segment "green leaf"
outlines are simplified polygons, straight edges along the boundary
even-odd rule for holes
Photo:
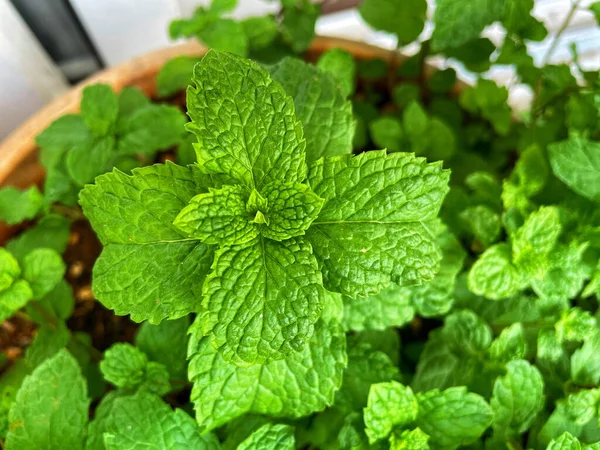
[[[252,221],[252,217],[246,209],[246,200],[243,187],[226,185],[219,189],[209,189],[208,193],[200,194],[192,198],[188,204],[177,216],[174,221],[174,225],[187,235],[194,238],[202,240],[205,244],[235,245],[247,243],[257,237],[259,233],[259,227]]]
[[[306,175],[305,146],[301,124],[295,116],[293,101],[278,84],[273,82],[266,71],[257,64],[230,54],[211,51],[195,66],[193,78],[195,85],[187,90],[188,114],[193,121],[186,127],[198,136],[199,142],[196,146],[198,162],[206,173],[225,173],[247,188],[260,190],[263,185],[284,180],[291,182],[302,181]]]
[[[584,389],[580,391],[570,394],[567,399],[565,411],[570,420],[574,421],[577,425],[584,426],[589,422],[597,415],[598,403],[600,400],[600,391],[597,389]]]
[[[545,401],[544,392],[544,382],[542,376],[537,368],[524,360],[510,361],[506,366],[507,374],[496,379],[490,404],[494,414],[493,425],[495,432],[503,434],[508,438],[517,436],[528,430],[544,406]]]
[[[181,141],[186,121],[184,114],[177,108],[169,105],[149,105],[134,112],[129,118],[124,127],[123,133],[118,142],[119,151],[128,154],[140,153],[148,156],[159,150],[165,150],[177,144]]]
[[[321,11],[319,5],[314,4],[308,0],[298,0],[284,5],[283,12],[283,19],[281,23],[281,32],[284,40],[296,53],[300,53],[308,49],[315,35],[315,25]]]
[[[203,306],[207,311],[202,317],[204,335],[210,335],[212,345],[219,350],[225,360],[243,365],[264,363],[285,357],[294,351],[300,351],[308,341],[322,308],[323,294],[317,262],[308,243],[302,239],[292,238],[281,243],[260,237],[247,244],[221,248],[216,252],[211,274],[207,277],[203,287]]]
[[[6,290],[11,287],[16,280],[21,276],[21,268],[16,258],[7,250],[3,248],[0,248],[0,291]]]
[[[442,335],[448,346],[455,354],[473,355],[480,354],[489,348],[492,338],[491,330],[488,325],[474,313],[470,310],[460,310],[446,317],[442,331]]]
[[[127,86],[118,94],[118,107],[119,111],[117,125],[117,134],[122,134],[123,130],[132,114],[140,109],[150,105],[150,100],[142,91],[135,87]]]
[[[503,2],[499,2],[494,0],[439,0],[436,5],[434,16],[435,27],[432,36],[432,49],[436,51],[452,47],[457,47],[471,40],[478,38],[480,34],[486,26],[497,20],[501,17],[502,13]]]
[[[461,94],[459,101],[461,106],[471,113],[480,114],[484,118],[490,121],[497,133],[504,136],[508,133],[512,119],[511,111],[507,104],[508,96],[508,90],[504,87],[498,86],[494,81],[485,79],[479,79],[476,86],[470,87],[464,90]]]
[[[166,62],[158,73],[156,80],[157,93],[159,97],[168,97],[186,89],[191,83],[193,69],[196,64],[201,61],[201,58],[197,58],[186,56],[179,56]]]
[[[522,275],[519,271],[512,263],[510,247],[505,243],[499,243],[487,249],[480,257],[471,268],[468,279],[469,289],[474,293],[478,295],[483,295],[487,298],[493,300],[498,300],[513,296],[521,290],[523,283]]]
[[[242,56],[246,56],[248,52],[248,38],[242,24],[232,19],[224,18],[219,18],[207,22],[198,33],[200,40],[205,43],[207,47],[221,51],[233,53]]]
[[[483,398],[476,394],[467,392],[466,387],[453,387],[441,392],[437,389],[418,395],[419,413],[417,422],[419,427],[430,436],[429,442],[432,447],[442,447],[448,449],[454,449],[460,446],[468,445],[475,442],[492,423],[493,411]]]
[[[27,255],[23,260],[23,278],[28,281],[31,287],[34,299],[40,299],[53,290],[63,277],[66,271],[66,266],[61,257],[57,252],[51,249],[42,248],[34,250]]]
[[[418,427],[412,430],[404,430],[399,436],[397,433],[393,433],[390,439],[390,450],[429,450],[428,439],[429,441],[429,436]]]
[[[581,450],[581,445],[578,439],[570,434],[569,432],[564,432],[561,436],[557,438],[552,440],[547,447],[546,450]]]
[[[210,7],[210,12],[220,15],[226,13],[231,12],[237,7],[238,0],[212,0]]]
[[[163,396],[167,394],[171,391],[171,386],[169,380],[169,372],[164,365],[156,362],[148,362],[145,369],[145,377],[142,383],[139,385],[138,390],[142,392],[146,392],[160,396]]]
[[[572,138],[568,140],[554,143],[548,146],[548,152],[551,166],[554,173],[557,177],[575,192],[591,200],[600,201],[600,157],[600,144],[581,138]]]
[[[43,196],[35,185],[24,191],[11,187],[7,187],[0,189],[0,218],[9,225],[13,225],[24,221],[32,219],[39,213],[43,206]]]
[[[493,360],[501,362],[507,362],[515,360],[524,359],[526,355],[527,346],[526,345],[522,324],[518,322],[502,330],[500,334],[491,344],[489,348],[489,355]]]
[[[241,24],[248,39],[250,51],[256,51],[266,49],[274,42],[278,35],[278,26],[274,16],[270,15],[259,17],[249,17],[242,21]]]
[[[596,20],[600,25],[600,2],[595,2],[590,5],[590,10],[594,15],[596,19]]]
[[[351,153],[354,128],[354,122],[351,104],[337,86],[338,81],[331,74],[323,72],[314,66],[297,59],[285,58],[269,69],[272,78],[281,85],[288,95],[293,97],[297,119],[302,123],[306,140],[306,158],[309,162],[324,157]]]
[[[367,407],[364,410],[364,420],[366,427],[365,431],[371,444],[390,435],[390,434],[395,427],[404,427],[416,420],[418,413],[418,405],[417,400],[410,387],[404,386],[397,382],[393,381],[388,383],[373,384],[370,388]]]
[[[583,343],[583,346],[574,352],[571,358],[571,376],[573,381],[577,384],[585,386],[588,385],[597,385],[600,381],[600,332],[597,332]]]
[[[450,92],[456,83],[457,78],[455,69],[450,68],[446,68],[448,69],[438,70],[432,74],[430,78],[427,81],[427,85],[430,90],[434,93],[438,94],[442,94]]]
[[[33,292],[28,282],[24,280],[17,280],[8,287],[0,292],[0,321],[3,321],[9,318],[17,311],[26,305],[33,297]]]
[[[158,325],[153,325],[147,322],[142,324],[135,338],[136,346],[147,355],[150,360],[163,364],[167,368],[173,379],[180,380],[187,380],[187,360],[186,355],[187,351],[188,339],[187,333],[190,323],[189,317],[183,317],[179,319],[163,321]]]
[[[504,8],[502,22],[508,33],[513,33],[525,39],[540,41],[546,37],[547,33],[545,27],[536,19],[532,17],[531,12],[534,6],[534,0],[506,0],[504,3]]]
[[[219,450],[218,440],[211,435],[203,435],[192,417],[179,408],[174,410],[157,396],[145,393],[139,393],[132,396],[115,397],[108,414],[104,417],[103,430],[104,443],[106,450],[136,450],[142,448],[151,448],[159,450],[182,450],[186,449],[203,450]]]
[[[415,311],[411,304],[410,299],[405,293],[401,287],[393,285],[370,297],[361,297],[354,299],[348,297],[344,297],[344,314],[343,321],[345,329],[359,331],[366,329],[371,330],[382,330],[388,327],[400,327],[411,321],[414,317]]]
[[[424,28],[427,9],[427,4],[426,0],[410,0],[399,2],[392,2],[385,0],[365,0],[361,5],[359,9],[361,16],[369,25],[378,30],[385,31],[395,34],[398,39],[398,46],[402,46],[410,43],[418,37]]]
[[[330,73],[336,81],[339,88],[346,97],[354,93],[355,88],[356,64],[351,53],[339,48],[333,48],[323,53],[317,62],[317,66],[321,71]]]
[[[144,381],[145,375],[145,370],[148,362],[145,354],[130,344],[124,343],[118,343],[111,346],[104,354],[103,360],[100,363],[100,369],[104,378],[118,388],[134,388],[140,385]]]
[[[66,156],[66,168],[68,173],[71,178],[79,187],[93,181],[95,177],[107,171],[109,163],[115,152],[115,140],[113,136],[103,136],[90,141],[84,146],[77,148],[72,148]]]
[[[27,364],[32,370],[67,346],[71,338],[71,333],[64,322],[58,320],[56,324],[44,324],[38,330],[34,339],[27,349],[25,355],[25,360]]]
[[[93,136],[100,137],[108,135],[112,132],[117,120],[118,110],[118,101],[117,97],[109,85],[101,84],[96,84],[87,87],[83,90],[81,104],[81,117]]]
[[[290,425],[276,424],[265,424],[253,433],[238,446],[238,450],[292,450],[295,448],[294,429]]]
[[[512,243],[512,251],[514,263],[520,268],[532,276],[539,278],[545,273],[548,265],[548,256],[555,246],[562,230],[558,207],[546,206],[533,213],[528,217],[523,226],[519,228],[513,236]]]
[[[449,48],[444,50],[445,57],[452,58],[459,60],[469,71],[479,73],[485,72],[490,69],[491,65],[490,57],[496,48],[492,41],[487,38],[478,38],[469,41],[455,48]]]
[[[63,216],[56,214],[49,214],[40,219],[36,225],[26,230],[7,243],[6,248],[22,263],[27,255],[32,251],[38,248],[47,248],[52,249],[61,254],[65,251],[69,238],[71,221]]]
[[[583,342],[594,335],[597,329],[597,322],[595,317],[589,312],[576,307],[562,312],[560,320],[555,324],[555,328],[557,336],[560,341],[568,341]]]
[[[104,246],[104,250],[95,265],[92,288],[97,298],[107,307],[113,309],[118,315],[130,314],[134,321],[148,320],[155,324],[166,318],[175,319],[200,309],[200,291],[205,276],[213,260],[213,250],[198,241],[190,240],[173,226],[172,222],[193,196],[206,191],[200,182],[197,171],[190,167],[184,168],[169,163],[134,170],[132,177],[116,171],[100,176],[94,185],[87,185],[80,194],[80,202],[86,215]]]
[[[310,166],[309,183],[316,194],[326,200],[317,219],[307,231],[306,236],[312,245],[314,253],[322,267],[324,286],[328,289],[352,297],[364,296],[376,293],[393,283],[401,285],[416,284],[432,278],[439,267],[440,255],[429,227],[429,222],[438,212],[442,200],[446,192],[449,173],[441,168],[441,164],[427,164],[424,159],[401,153],[386,155],[385,151],[373,151],[354,156],[340,156],[317,161]]]
[[[459,216],[466,228],[470,230],[474,237],[487,247],[496,241],[500,234],[501,229],[500,216],[492,209],[486,205],[476,205],[468,208],[462,211]]]
[[[66,350],[62,350],[34,370],[32,374],[26,377],[18,393],[9,415],[9,429],[5,446],[6,450],[73,449],[83,449],[87,423],[89,403],[86,384],[76,360]]]
[[[399,119],[389,116],[382,116],[372,121],[369,125],[369,130],[373,141],[377,147],[387,149],[390,151],[402,151],[404,146],[408,146],[408,144],[404,142],[405,134],[402,124]]]
[[[66,320],[70,317],[74,310],[75,302],[72,289],[68,282],[63,278],[54,288],[54,289],[37,302],[42,309],[58,319]],[[47,323],[48,319],[38,311],[38,309],[32,308],[29,304],[27,312],[31,319],[41,324]]]
[[[201,320],[197,319],[190,329],[190,344],[188,353],[189,365],[189,378],[193,385],[191,397],[195,407],[197,421],[203,429],[210,430],[246,413],[254,413],[277,417],[285,417],[294,418],[304,416],[320,410],[333,403],[334,394],[342,382],[342,374],[347,362],[345,350],[345,336],[340,324],[332,321],[317,323],[314,334],[308,343],[298,352],[291,353],[286,359],[274,361],[265,365],[257,364],[246,367],[239,367],[229,363],[211,346],[209,338],[203,337]]]

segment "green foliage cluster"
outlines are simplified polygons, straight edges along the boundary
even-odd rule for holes
[[[305,50],[312,39],[318,8],[305,1],[283,0],[281,14],[238,21],[228,17],[236,0],[214,0],[211,6],[171,25],[172,36],[194,36],[215,49],[199,60],[180,58],[169,62],[157,77],[158,95],[173,96],[185,87],[188,121],[178,107],[153,103],[133,87],[117,93],[100,84],[84,89],[80,114],[61,117],[37,138],[48,175],[43,189],[0,189],[0,219],[11,225],[23,223],[23,230],[0,250],[0,320],[18,316],[38,324],[33,342],[0,378],[0,434],[6,449],[198,449],[447,450],[596,449],[600,444],[600,92],[599,75],[568,64],[535,66],[525,44],[545,38],[545,26],[532,17],[533,0],[437,0],[431,39],[421,41],[427,10],[426,0],[364,0],[358,11],[371,27],[396,35],[399,48],[417,40],[421,51],[403,60],[357,60],[342,49],[328,50],[312,65],[288,54]],[[104,248],[93,269],[93,295],[108,309],[141,323],[132,342],[116,342],[100,352],[88,332],[70,330],[74,301],[63,260],[72,221],[89,221]],[[530,86],[534,94],[531,110],[517,116],[508,105],[508,90],[481,76],[493,65],[515,65],[519,83]],[[451,67],[426,75],[428,58],[442,56],[478,75],[474,85],[462,85]],[[498,22],[508,31],[499,49],[480,35],[485,27]],[[176,155],[176,162],[154,164],[163,150]],[[590,10],[600,17],[598,2]]]

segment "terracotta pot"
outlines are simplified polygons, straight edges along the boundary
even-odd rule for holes
[[[0,145],[0,186],[14,186],[23,188],[43,182],[44,171],[38,160],[38,149],[34,139],[56,119],[65,114],[78,112],[82,89],[86,86],[97,83],[110,84],[117,92],[127,86],[136,86],[149,96],[155,96],[155,76],[167,61],[177,56],[202,56],[208,49],[193,41],[153,52],[120,65],[105,70],[89,78],[50,103],[30,118],[3,141]],[[318,55],[331,48],[343,48],[359,59],[382,58],[389,61],[393,58],[394,52],[359,42],[329,37],[317,37],[307,53],[307,59],[315,59]],[[0,243],[4,241],[10,230],[0,223]],[[401,55],[397,55],[396,62],[400,62],[405,58]],[[433,68],[428,66],[426,71],[431,72]]]

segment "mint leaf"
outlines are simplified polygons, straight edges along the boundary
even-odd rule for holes
[[[586,389],[570,394],[567,399],[565,411],[570,420],[574,421],[577,425],[584,426],[589,422],[597,415],[598,403],[600,400],[600,391],[597,389]]]
[[[322,267],[324,287],[351,297],[363,296],[375,293],[393,283],[402,284],[415,284],[432,278],[437,270],[440,257],[433,238],[428,228],[429,222],[438,212],[442,199],[447,191],[448,173],[438,164],[427,164],[423,159],[407,154],[396,154],[386,155],[385,151],[373,151],[354,156],[340,156],[317,161],[311,165],[308,182],[315,193],[326,200],[321,212],[306,234]],[[371,236],[368,242],[361,236]]]
[[[246,209],[246,199],[243,186],[230,186],[226,185],[219,189],[209,189],[208,193],[200,194],[192,198],[188,204],[177,216],[174,221],[174,225],[187,235],[201,240],[207,244],[234,245],[247,243],[258,236],[259,230],[256,224],[252,222],[252,217]]]
[[[109,85],[101,84],[96,84],[86,87],[83,91],[81,103],[81,118],[91,132],[93,136],[98,137],[106,136],[112,132],[117,120],[118,110],[118,101],[117,97]]]
[[[542,376],[536,367],[523,360],[510,361],[506,366],[507,374],[496,379],[490,404],[494,413],[493,426],[496,433],[504,434],[507,438],[524,433],[533,423],[536,417],[544,407],[544,382]]]
[[[211,450],[218,450],[219,444],[215,437],[211,435],[202,435],[198,426],[192,418],[182,410],[178,409],[173,410],[157,396],[145,393],[139,393],[132,396],[126,396],[115,398],[109,413],[105,415],[103,426],[103,437],[106,450],[131,450],[143,448],[170,449],[179,450],[188,449]]]
[[[463,210],[460,214],[460,218],[476,239],[482,243],[486,248],[496,241],[500,234],[501,228],[500,216],[492,209],[486,205],[477,205]]]
[[[493,360],[501,362],[508,362],[514,360],[524,359],[526,354],[526,344],[522,323],[516,323],[504,329],[503,329],[499,336],[492,342],[489,348],[489,355]]]
[[[309,342],[298,352],[292,352],[286,359],[274,361],[265,365],[257,364],[246,367],[239,367],[229,363],[212,346],[209,338],[203,337],[201,320],[197,319],[190,329],[190,344],[188,353],[189,365],[189,378],[193,385],[191,397],[195,407],[197,421],[203,429],[210,430],[246,413],[254,413],[277,417],[285,417],[294,418],[304,416],[320,410],[333,403],[334,394],[342,382],[342,372],[348,362],[345,350],[345,336],[340,324],[333,321],[317,323],[314,333]]]
[[[354,123],[351,103],[345,99],[344,95],[337,86],[339,82],[331,74],[322,72],[318,68],[296,59],[284,58],[269,69],[272,78],[281,85],[286,92],[293,98],[297,117],[302,123],[306,140],[306,159],[310,162],[324,156],[331,156],[351,153],[354,128]]]
[[[132,319],[137,321],[148,320],[152,323],[158,323],[165,318],[176,319],[200,308],[199,292],[205,276],[212,262],[213,252],[204,244],[189,239],[172,225],[173,220],[194,196],[206,190],[196,177],[194,169],[181,167],[168,163],[134,170],[132,177],[116,171],[100,176],[94,185],[85,186],[80,195],[80,204],[104,246],[104,251],[94,266],[93,289],[98,300],[118,314],[131,314]]]
[[[554,143],[548,146],[548,152],[551,166],[554,173],[557,177],[575,192],[591,200],[600,201],[600,184],[598,183],[600,168],[600,144],[581,138],[572,138],[568,140]]]
[[[408,425],[417,419],[418,411],[418,405],[417,400],[410,387],[404,386],[397,382],[393,381],[388,383],[373,384],[370,389],[367,407],[364,410],[364,419],[366,427],[365,431],[371,444],[388,436],[395,427],[402,427]]]
[[[231,19],[225,18],[218,18],[207,22],[198,33],[198,37],[205,43],[207,47],[222,51],[233,53],[242,56],[246,56],[248,52],[248,38],[241,23]]]
[[[365,0],[361,5],[359,9],[361,16],[369,25],[378,30],[385,31],[395,34],[398,39],[398,46],[402,46],[410,43],[418,37],[424,28],[427,9],[427,4],[426,0],[411,0],[400,2],[392,2],[385,0]]]
[[[7,187],[0,189],[0,219],[9,225],[13,225],[24,221],[32,219],[39,213],[43,206],[43,197],[36,186],[29,187],[29,189],[22,191],[13,187]]]
[[[43,448],[50,449],[68,448],[73,449],[83,449],[89,406],[86,384],[76,360],[66,350],[62,350],[34,370],[32,374],[26,377],[17,394],[15,402],[11,408],[9,416],[9,430],[6,440],[6,449],[31,450]]]
[[[210,7],[210,12],[220,15],[226,13],[233,11],[237,6],[238,0],[212,0]]]
[[[133,388],[138,386],[144,381],[146,365],[148,363],[146,355],[136,348],[126,342],[112,345],[104,354],[104,358],[100,363],[100,369],[104,378],[112,384],[120,388]]]
[[[595,334],[597,327],[597,323],[596,318],[589,312],[576,307],[568,311],[563,311],[560,319],[555,325],[557,337],[560,341],[568,341],[583,342]]]
[[[138,348],[147,355],[150,360],[163,364],[169,372],[172,378],[178,380],[187,380],[187,360],[186,355],[187,351],[188,339],[187,333],[190,323],[189,317],[183,317],[176,320],[167,320],[162,322],[158,325],[153,325],[147,322],[142,324],[135,338],[135,343]]]
[[[312,3],[308,0],[298,0],[284,3],[283,14],[283,19],[281,23],[281,32],[284,40],[296,53],[300,53],[308,49],[315,35],[315,27],[317,19],[320,14],[320,6]]]
[[[584,342],[583,346],[575,351],[571,358],[571,375],[572,379],[576,384],[583,385],[597,385],[600,381],[600,332],[597,332]]]
[[[432,447],[437,446],[452,449],[475,442],[492,423],[493,414],[492,410],[485,400],[479,395],[467,392],[466,387],[453,387],[441,392],[437,389],[417,395],[419,410],[417,422],[419,427],[430,436],[429,442]]]
[[[372,121],[369,125],[369,130],[373,141],[377,147],[386,149],[393,152],[396,151],[401,151],[404,143],[405,133],[401,121],[395,118],[388,116],[382,116]]]
[[[21,279],[21,268],[18,262],[9,251],[0,247],[0,320],[4,321],[25,305],[33,296],[33,292],[29,283],[25,280]]]
[[[26,230],[7,243],[6,247],[22,264],[25,257],[32,251],[38,248],[47,248],[52,249],[61,254],[65,251],[69,238],[71,221],[63,216],[58,214],[48,214],[40,219],[35,226]]]
[[[157,92],[159,97],[168,97],[186,89],[191,83],[193,68],[202,59],[186,56],[180,56],[170,60],[165,63],[157,75],[156,82]]]
[[[132,114],[141,109],[149,105],[150,105],[150,100],[144,93],[137,88],[128,86],[121,91],[118,96],[118,109],[119,111],[117,125],[117,134],[122,134],[123,130]]]
[[[253,433],[238,446],[238,450],[293,450],[295,447],[294,430],[290,425],[276,424],[265,424]]]
[[[431,38],[432,42],[432,49],[435,51],[453,47],[457,47],[470,41],[477,38],[486,26],[497,20],[501,17],[502,13],[503,2],[497,2],[493,0],[477,0],[473,2],[464,0],[441,0],[437,2],[434,17],[435,28]]]
[[[339,48],[333,48],[323,53],[317,62],[317,66],[321,71],[330,73],[336,81],[339,88],[346,97],[354,93],[355,88],[356,64],[351,53]]]
[[[367,297],[361,297],[354,299],[348,297],[344,297],[344,314],[343,321],[345,329],[359,331],[366,329],[373,330],[382,330],[388,327],[400,327],[409,322],[413,319],[415,312],[409,298],[401,288],[397,286],[390,286],[377,294]]]
[[[310,244],[294,237],[281,243],[260,237],[247,244],[221,248],[216,252],[212,269],[203,286],[203,307],[207,310],[203,317],[203,330],[205,335],[210,335],[212,345],[220,350],[225,360],[241,364],[262,364],[285,356],[304,347],[313,332],[313,327],[320,314],[323,296],[317,262],[312,254]]]
[[[470,310],[460,310],[446,317],[442,330],[442,334],[449,348],[455,353],[459,355],[475,355],[480,354],[489,348],[492,338],[491,330],[485,322]]]
[[[393,433],[390,439],[390,450],[428,450],[429,448],[428,441],[430,437],[418,427],[412,430],[404,430],[401,434]]]
[[[266,49],[274,42],[278,35],[278,25],[274,16],[268,15],[267,16],[257,17],[250,17],[242,21],[241,24],[248,39],[249,47],[251,51],[256,51]]]
[[[293,101],[278,84],[273,82],[266,71],[257,64],[230,54],[211,51],[195,67],[192,79],[195,85],[187,90],[188,114],[192,121],[186,128],[198,136],[199,144],[195,147],[199,164],[207,173],[225,173],[251,191],[271,182],[283,180],[290,182],[302,181],[306,175],[305,152],[305,141],[302,134],[302,124],[295,118]]]
[[[22,277],[30,283],[34,299],[40,299],[53,290],[63,277],[66,271],[66,266],[59,254],[53,250],[49,249],[36,249],[24,257],[22,265],[23,272]]]
[[[71,333],[64,322],[58,321],[52,325],[46,324],[42,325],[37,331],[34,339],[26,351],[25,358],[27,364],[31,369],[35,368],[67,346],[71,338]]]
[[[524,281],[520,272],[512,263],[510,247],[505,243],[501,243],[493,246],[486,250],[475,263],[470,270],[468,281],[470,290],[477,295],[483,295],[487,298],[493,300],[498,300],[512,296],[519,292],[523,285]]]
[[[581,445],[579,440],[568,432],[565,432],[557,438],[552,440],[548,445],[546,449],[549,450],[581,450]]]
[[[507,104],[508,96],[508,90],[504,87],[498,86],[493,80],[479,79],[476,86],[470,87],[464,90],[461,94],[459,101],[461,106],[471,113],[479,114],[484,118],[490,121],[497,133],[501,135],[507,135],[512,121],[511,111]]]
[[[73,312],[75,304],[72,288],[64,278],[47,294],[37,302],[46,312],[47,312],[59,319],[66,320],[70,317]],[[28,305],[27,312],[31,319],[41,324],[48,322],[47,318],[36,309],[29,307],[32,305]]]
[[[69,175],[80,187],[93,181],[95,177],[105,172],[108,168],[109,163],[115,152],[115,139],[111,136],[103,136],[90,141],[85,146],[71,149],[66,156],[66,167]]]

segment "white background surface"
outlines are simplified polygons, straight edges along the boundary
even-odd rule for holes
[[[167,29],[169,22],[175,18],[189,16],[197,5],[208,4],[209,0],[71,0],[72,5],[100,55],[107,65],[113,65],[156,49],[173,44],[169,41]],[[65,84],[58,70],[54,67],[34,37],[28,30],[7,0],[0,0],[0,139],[48,101],[65,90]],[[600,69],[600,31],[592,14],[585,10],[593,0],[583,0],[553,57],[554,62],[570,60],[569,45],[575,41],[582,58],[582,65],[588,69]],[[345,37],[363,41],[390,48],[395,46],[394,37],[373,31],[364,23],[356,11],[347,11],[320,18],[316,31],[322,35]],[[546,41],[530,46],[530,52],[539,64],[544,58],[554,34],[561,26],[570,7],[571,0],[536,0],[534,15],[545,23],[550,33]],[[238,18],[263,14],[277,9],[277,4],[259,0],[239,0],[239,5],[233,15]],[[526,89],[516,87],[511,93],[511,103],[517,107],[525,107],[529,95]],[[513,76],[510,69],[501,69],[486,75],[502,84],[509,85]],[[491,26],[485,32],[496,43],[502,42],[503,32],[500,26]],[[431,27],[427,27],[421,38],[427,37]],[[472,79],[469,74],[461,73],[463,79]],[[433,1],[430,1],[429,16],[433,11]],[[404,50],[410,53],[411,47]]]

